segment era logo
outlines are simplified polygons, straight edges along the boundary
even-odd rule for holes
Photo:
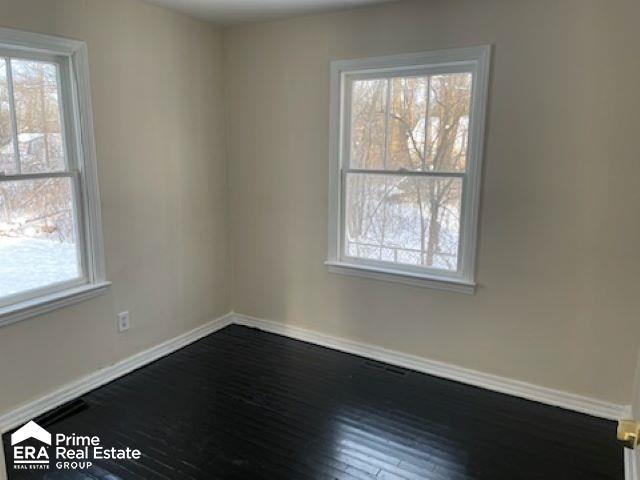
[[[51,446],[51,434],[35,423],[35,422],[31,421],[11,435],[11,445],[13,446],[14,468],[48,468],[49,458],[47,446]],[[44,444],[38,447],[32,446],[25,446],[17,445],[29,439],[34,439]]]

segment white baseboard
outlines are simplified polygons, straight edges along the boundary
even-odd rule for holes
[[[480,372],[440,362],[385,349],[381,347],[356,342],[281,323],[238,314],[232,312],[192,330],[59,388],[53,392],[0,416],[0,435],[46,412],[177,350],[233,323],[252,327],[341,351],[369,358],[402,367],[511,395],[611,420],[630,417],[630,407],[606,402],[498,376]],[[635,452],[625,449],[625,480],[638,480]],[[3,449],[0,447],[0,480],[5,472]]]
[[[231,324],[233,316],[229,313],[194,329],[107,367],[81,378],[31,402],[25,404],[5,414],[0,417],[0,435],[46,412],[137,369],[177,350]]]
[[[611,403],[574,394],[539,386],[516,380],[473,370],[437,361],[385,349],[379,346],[369,345],[339,338],[294,326],[235,313],[231,322],[252,327],[326,347],[361,356],[417,371],[502,393],[611,420],[618,420],[629,416],[630,407]]]
[[[624,466],[625,480],[638,480],[637,461],[637,455],[635,450],[625,449],[624,450]]]
[[[630,407],[607,402],[477,371],[453,365],[336,337],[297,327],[232,312],[192,330],[66,385],[48,394],[0,416],[0,434],[24,423],[33,418],[183,347],[199,339],[233,323],[252,327],[345,352],[358,355],[402,367],[511,395],[611,420],[616,420],[630,416]]]

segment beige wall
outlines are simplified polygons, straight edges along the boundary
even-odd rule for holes
[[[402,3],[335,14],[232,28],[224,34],[230,192],[227,196],[222,78],[222,33],[212,27],[133,0],[0,0],[0,25],[87,40],[89,48],[108,275],[114,284],[109,294],[48,315],[0,328],[0,413],[220,315],[230,309],[384,347],[618,403],[630,403],[639,333],[640,287],[638,188],[640,148],[636,141],[640,98],[636,90],[640,69],[635,24],[640,8],[636,0],[434,0]],[[471,296],[328,274],[323,266],[326,250],[329,60],[398,53],[486,43],[495,45],[490,98],[478,267],[479,291]],[[130,309],[133,329],[123,335],[116,334],[115,313]],[[231,229],[232,270],[228,264],[228,223]],[[233,278],[233,298],[229,298],[229,278]]]
[[[80,377],[193,328],[229,311],[227,199],[222,92],[222,32],[205,24],[132,0],[0,0],[0,25],[81,39],[88,42],[108,278],[114,285],[107,295],[43,316],[0,328],[0,413]],[[133,327],[125,334],[116,333],[116,313],[129,309]]]
[[[629,404],[640,329],[639,199],[640,155],[638,132],[640,57],[637,52],[640,5],[636,0],[427,0],[230,29],[225,36],[225,71],[228,110],[233,304],[236,311],[549,387],[623,404]],[[477,294],[470,296],[329,274],[323,265],[326,253],[329,98],[329,60],[380,55],[489,43],[494,45],[481,215]]]

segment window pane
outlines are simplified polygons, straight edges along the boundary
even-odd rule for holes
[[[0,174],[11,174],[16,173],[15,153],[13,141],[11,115],[9,99],[9,93],[7,79],[7,66],[4,58],[0,58]]]
[[[466,169],[472,76],[471,72],[428,76],[398,77],[387,79],[359,80],[353,82],[351,113],[351,169],[400,169],[448,172],[460,172]],[[387,88],[391,88],[388,118],[386,110]]]
[[[427,169],[435,171],[465,171],[466,163],[472,78],[470,73],[455,74],[437,75],[430,77],[429,100],[429,117],[427,151]]]
[[[390,137],[388,145],[389,153],[387,168],[394,170],[402,169],[417,170],[426,170],[425,155],[425,137],[426,133],[425,124],[428,77],[402,77],[391,79],[391,110],[389,132]]]
[[[384,79],[353,81],[351,115],[351,168],[358,169],[384,169],[385,157],[385,144],[387,87],[388,81]]]
[[[78,278],[82,275],[79,263],[78,245],[75,233],[73,209],[72,180],[68,178],[52,178],[46,179],[4,182],[0,182],[0,298]]]
[[[455,177],[431,177],[349,173],[346,180],[345,256],[453,271],[457,271],[460,222],[462,179]]]
[[[65,163],[62,134],[61,115],[58,93],[58,72],[55,64],[32,61],[18,60],[11,60],[17,121],[19,148],[22,173],[31,173],[57,171],[65,170]]]

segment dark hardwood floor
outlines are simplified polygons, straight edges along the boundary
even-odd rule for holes
[[[623,454],[615,439],[615,423],[406,370],[245,327],[229,326],[177,352],[81,397],[69,414],[59,412],[39,419],[49,432],[100,436],[103,446],[139,448],[144,455],[141,461],[96,461],[88,471],[13,471],[9,434],[3,437],[10,479],[257,479],[379,479],[486,480],[515,479],[623,479]]]

